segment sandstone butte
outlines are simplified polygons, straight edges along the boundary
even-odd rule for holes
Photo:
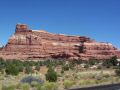
[[[114,56],[120,57],[120,51],[111,44],[112,43],[97,42],[94,40],[84,36],[76,36],[60,34],[55,34],[47,32],[43,30],[30,30],[26,24],[18,24],[17,23],[16,28],[14,35],[11,37],[10,38],[7,44],[1,48],[0,49],[0,57],[4,58],[5,59],[10,59],[29,60],[42,60],[52,58],[56,59],[60,58],[65,59],[79,59],[87,60],[91,58],[100,59],[108,59]]]

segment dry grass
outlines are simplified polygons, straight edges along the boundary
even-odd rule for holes
[[[77,72],[74,70],[65,71],[63,74],[59,75],[59,79],[57,83],[58,83],[59,87],[60,90],[63,89],[64,89],[64,82],[65,80],[72,81],[76,82],[73,86],[72,88],[77,87],[81,87],[92,86],[106,84],[115,83],[120,82],[120,78],[119,77],[115,77],[115,74],[113,69],[107,69],[105,70],[90,70],[80,71],[78,70]],[[19,84],[20,80],[24,77],[28,75],[25,75],[27,74],[21,73],[17,76],[9,76],[11,75],[7,76],[2,74],[0,74],[0,90],[1,90],[2,85],[12,85],[10,84],[14,85],[12,84],[16,85]],[[40,73],[39,71],[36,75],[35,73],[31,75],[36,76],[37,76],[43,79],[44,81],[45,79],[45,75],[48,69],[46,69],[48,68],[44,66],[42,67],[41,68]],[[100,77],[100,81],[99,79]]]

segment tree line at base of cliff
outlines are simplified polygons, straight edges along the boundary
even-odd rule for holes
[[[28,61],[12,60],[5,60],[2,58],[0,58],[0,71],[1,73],[5,73],[9,75],[9,74],[12,75],[17,75],[20,73],[18,72],[23,72],[23,71],[28,74],[33,72],[35,70],[39,71],[41,66],[54,67],[58,67],[56,66],[61,65],[62,67],[62,72],[65,72],[63,71],[68,70],[74,68],[78,65],[82,65],[80,66],[87,69],[88,68],[94,69],[97,68],[95,69],[110,68],[114,68],[116,69],[116,73],[120,73],[120,62],[118,61],[116,56],[114,56],[109,59],[107,60],[97,60],[93,58],[92,58],[87,61],[79,59],[75,60],[77,59],[73,60],[67,60],[63,59],[65,60],[60,59],[58,60],[54,60],[50,59],[52,60],[38,61]],[[33,66],[35,67],[33,71]]]

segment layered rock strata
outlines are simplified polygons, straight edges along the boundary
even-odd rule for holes
[[[54,34],[47,32],[43,30],[30,30],[27,25],[23,24],[18,24],[17,23],[16,28],[14,35],[11,37],[10,38],[7,44],[2,48],[0,48],[0,57],[4,58],[5,59],[18,59],[25,60],[29,59],[34,60],[44,59],[53,58],[59,58],[76,59],[80,58],[86,60],[87,60],[91,58],[102,59],[107,59],[115,55],[119,57],[120,53],[117,48],[116,48],[110,43],[96,42],[96,41],[84,36],[72,36],[60,34]]]

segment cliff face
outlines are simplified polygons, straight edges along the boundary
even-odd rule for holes
[[[0,49],[0,57],[2,57],[5,59],[32,59],[34,60],[44,58],[62,58],[77,59],[79,58],[87,60],[90,58],[102,59],[106,59],[111,57],[115,55],[119,56],[120,54],[120,53],[112,44],[108,43],[103,43],[97,42],[87,37],[79,36],[68,36],[59,34],[55,34],[49,33],[43,30],[39,30],[35,31],[36,30],[30,30],[27,25],[23,24],[18,24],[17,26],[16,24],[16,29],[15,33],[9,40],[6,46]]]

